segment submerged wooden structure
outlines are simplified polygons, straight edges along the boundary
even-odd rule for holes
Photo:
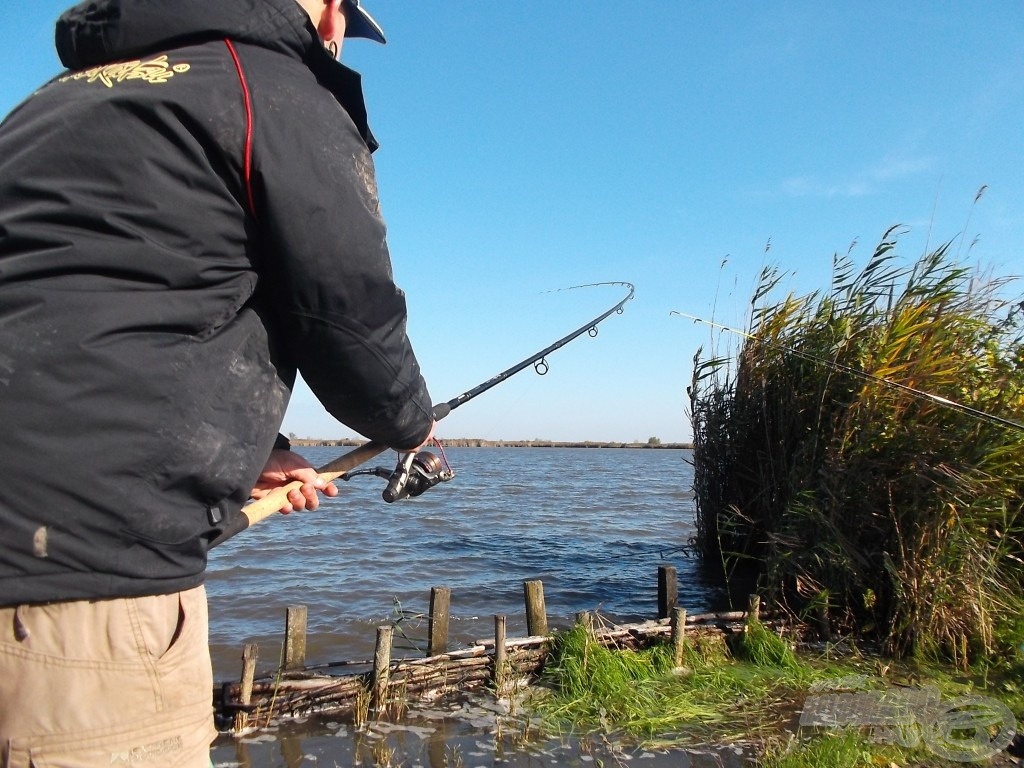
[[[391,654],[394,625],[378,626],[373,662],[338,662],[307,669],[305,665],[306,607],[298,606],[287,609],[284,646],[280,667],[268,676],[256,678],[257,647],[246,644],[242,656],[242,673],[238,681],[220,684],[214,694],[219,723],[235,732],[266,725],[275,720],[318,713],[350,714],[357,722],[400,714],[408,701],[490,688],[499,696],[538,678],[551,647],[541,581],[526,581],[524,585],[528,637],[510,639],[505,636],[506,616],[494,616],[494,636],[457,650],[447,650],[449,589],[436,586],[431,592],[426,657],[393,660]],[[637,649],[671,640],[680,659],[687,634],[726,634],[740,630],[751,616],[759,618],[759,600],[753,595],[747,611],[688,616],[686,610],[676,605],[676,571],[672,566],[661,566],[658,576],[658,618],[620,626],[589,613],[577,614],[576,620],[585,624],[597,642],[609,647]]]

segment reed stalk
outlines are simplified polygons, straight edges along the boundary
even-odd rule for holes
[[[963,664],[1020,643],[1024,547],[1024,369],[1024,303],[1004,297],[1009,281],[984,276],[952,262],[948,243],[907,266],[899,265],[896,230],[888,231],[862,270],[855,269],[851,255],[835,256],[831,289],[772,303],[769,296],[780,280],[777,271],[764,270],[752,300],[749,328],[736,358],[696,355],[690,394],[693,425],[698,552],[730,577],[746,565],[756,570],[761,590],[786,607],[844,630],[879,637],[895,655],[933,653]]]

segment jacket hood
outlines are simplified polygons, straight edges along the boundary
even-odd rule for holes
[[[295,0],[129,0],[86,0],[62,13],[56,25],[55,40],[58,56],[67,68],[75,70],[140,56],[147,53],[215,39],[228,38],[238,42],[255,44],[304,59],[321,47],[315,28]]]

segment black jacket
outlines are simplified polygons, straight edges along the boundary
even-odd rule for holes
[[[165,593],[201,583],[209,540],[219,532],[219,521],[238,514],[272,446],[298,369],[330,414],[369,438],[405,449],[421,442],[431,425],[430,399],[405,330],[405,296],[394,286],[369,152],[376,146],[367,126],[359,76],[330,59],[295,0],[91,0],[67,11],[57,24],[57,50],[69,70],[34,93],[0,127],[0,604]]]

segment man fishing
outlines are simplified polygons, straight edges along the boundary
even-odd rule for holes
[[[56,49],[67,71],[41,87],[0,125],[0,476],[0,765],[207,766],[214,735],[204,581],[208,546],[249,499],[285,482],[299,480],[281,511],[316,509],[319,493],[338,493],[277,436],[297,370],[332,416],[374,441],[405,451],[420,447],[434,432],[430,398],[408,337],[404,295],[394,284],[370,155],[377,145],[368,125],[359,76],[335,60],[347,36],[385,42],[380,28],[356,0],[89,0],[66,11],[56,23]]]

